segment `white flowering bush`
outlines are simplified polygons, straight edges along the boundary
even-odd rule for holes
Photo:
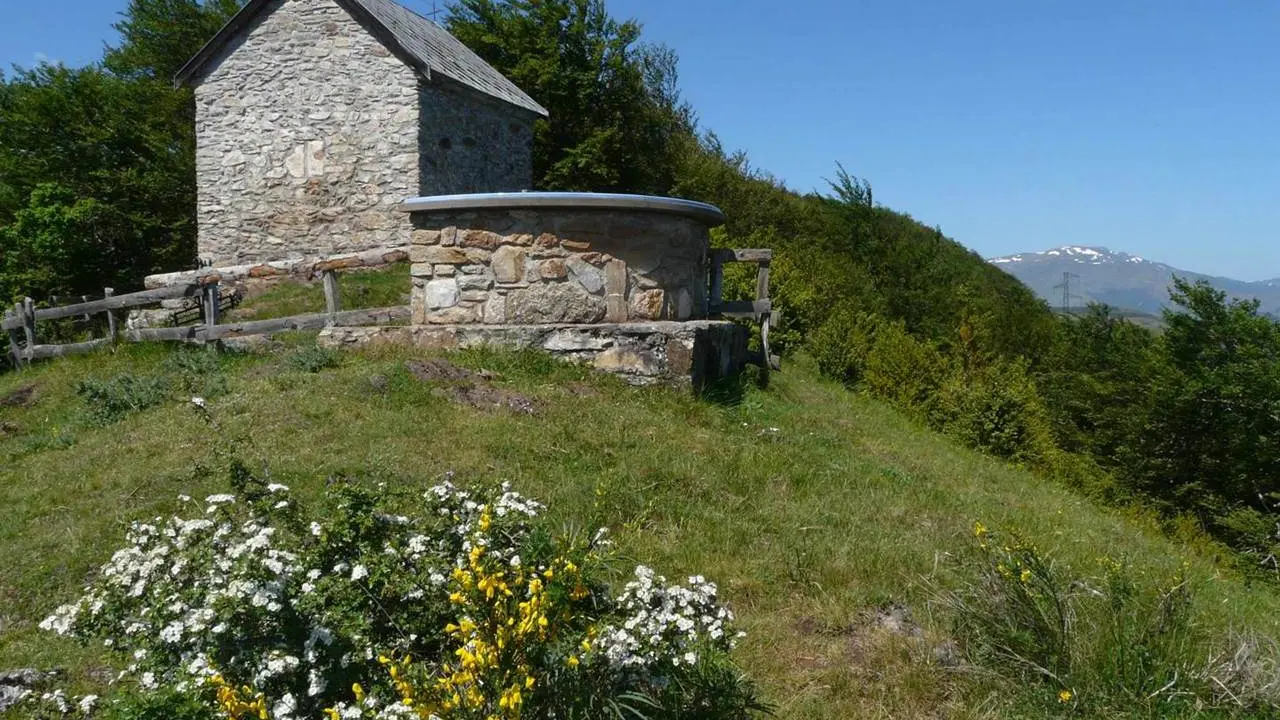
[[[686,586],[672,585],[643,565],[616,597],[602,581],[609,560],[604,530],[586,537],[554,537],[539,517],[544,507],[509,488],[466,489],[445,480],[418,498],[356,482],[331,482],[315,508],[304,507],[284,485],[265,482],[238,465],[233,470],[234,492],[191,501],[184,516],[133,523],[119,549],[78,599],[55,610],[40,627],[59,634],[99,642],[122,659],[117,688],[200,703],[212,717],[265,720],[388,718],[454,718],[743,717],[762,707],[728,656],[737,638],[731,612],[719,603],[715,585],[693,576]],[[82,712],[71,699],[50,695],[54,699],[70,713]]]

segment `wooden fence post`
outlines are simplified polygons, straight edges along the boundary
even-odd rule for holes
[[[218,280],[214,278],[204,286],[203,300],[206,329],[206,344],[213,336],[218,320],[220,295]]]
[[[22,367],[21,342],[20,334],[17,329],[11,327],[8,331],[9,347],[15,369]],[[6,310],[4,314],[5,319],[9,321],[15,321],[21,317],[21,304],[15,304],[14,308],[10,310]]]
[[[722,298],[724,271],[723,259],[721,254],[712,249],[710,258],[711,262],[711,282],[709,304],[709,308],[713,313],[722,302]]]
[[[26,342],[26,362],[30,365],[36,343],[36,331],[35,327],[36,317],[35,313],[34,300],[29,297],[25,297],[22,302],[22,310],[24,327],[24,331]]]
[[[331,269],[323,270],[322,278],[326,304],[326,312],[329,318],[327,323],[330,327],[336,324],[337,315],[341,310],[341,301],[337,276],[336,272]]]
[[[108,339],[111,344],[117,343],[118,337],[118,333],[117,320],[115,312],[107,309],[106,314],[108,322]],[[114,297],[114,288],[104,288],[104,299]]]

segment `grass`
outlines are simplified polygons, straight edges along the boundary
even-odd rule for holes
[[[168,347],[131,346],[0,376],[0,397],[34,383],[39,399],[29,408],[0,408],[0,421],[13,427],[0,435],[0,558],[0,667],[68,667],[73,677],[96,676],[102,662],[94,652],[48,638],[34,626],[54,606],[73,597],[88,575],[118,545],[126,522],[176,510],[178,494],[198,495],[225,490],[214,469],[232,438],[244,454],[267,461],[275,478],[304,492],[317,490],[332,475],[356,473],[423,487],[451,470],[464,479],[510,479],[523,491],[549,503],[555,522],[613,529],[624,556],[675,577],[699,572],[718,582],[748,634],[738,656],[781,718],[1013,718],[1074,712],[1052,700],[1056,689],[1007,682],[979,673],[957,671],[945,658],[951,624],[935,601],[960,556],[972,549],[974,521],[1032,538],[1052,563],[1087,570],[1102,556],[1124,559],[1138,578],[1161,583],[1185,566],[1196,598],[1193,622],[1218,634],[1242,629],[1280,637],[1280,599],[1270,587],[1246,585],[1217,563],[1212,545],[1170,541],[1147,519],[1112,510],[925,431],[892,409],[827,382],[802,358],[774,376],[770,388],[722,393],[734,402],[701,400],[675,390],[641,389],[539,356],[470,351],[449,356],[460,365],[494,371],[501,386],[533,398],[537,416],[457,406],[408,374],[403,362],[419,355],[402,348],[344,354],[334,363],[305,364],[290,359],[308,351],[309,338],[289,337],[293,353],[219,356],[224,392],[207,400],[216,434],[193,406],[175,399],[98,428],[75,390],[80,380],[152,373],[173,361]],[[918,633],[901,631],[903,617],[922,626]]]
[[[390,307],[408,304],[409,264],[403,263],[373,270],[338,272],[339,294],[343,310]],[[262,293],[249,297],[236,308],[227,313],[226,322],[245,321],[283,317],[325,311],[323,286],[318,282],[304,282],[287,279]]]

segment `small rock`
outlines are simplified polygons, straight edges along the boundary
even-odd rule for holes
[[[38,393],[36,384],[28,384],[17,388],[0,398],[0,407],[7,407],[28,408],[33,406],[38,401]]]

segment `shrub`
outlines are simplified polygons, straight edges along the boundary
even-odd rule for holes
[[[1025,361],[1000,362],[975,370],[955,369],[939,389],[931,403],[929,411],[930,423],[936,428],[959,439],[966,444],[1001,458],[1037,464],[1047,461],[1054,452],[1055,448],[1047,413],[1034,384],[1028,375]]]
[[[225,394],[228,388],[226,375],[223,370],[222,358],[210,348],[193,349],[181,348],[168,356],[162,366],[162,372],[171,377],[176,390],[186,395],[209,398]]]
[[[1211,709],[1276,710],[1273,698],[1217,684],[1229,674],[1217,670],[1212,659],[1223,656],[1194,621],[1192,587],[1181,570],[1163,583],[1142,582],[1136,572],[1123,561],[1101,557],[1097,574],[1077,577],[1033,545],[990,531],[979,522],[975,527],[978,551],[967,555],[958,589],[938,593],[939,602],[951,611],[957,635],[970,662],[1011,683],[1043,686],[1045,706],[1069,706],[1080,713],[1145,712],[1154,717]]]
[[[104,380],[94,379],[80,380],[77,385],[77,394],[84,400],[88,417],[92,424],[109,425],[122,419],[128,415],[163,403],[170,395],[170,384],[167,377],[160,375],[137,375],[130,373],[124,373]]]
[[[192,515],[132,524],[125,546],[112,557],[80,599],[57,609],[41,627],[84,640],[99,639],[127,662],[126,672],[146,692],[176,694],[215,709],[225,718],[388,718],[411,717],[486,718],[619,716],[737,718],[760,706],[728,656],[736,640],[732,614],[718,603],[716,587],[697,576],[675,586],[641,565],[616,597],[601,580],[608,557],[604,530],[589,537],[554,537],[539,519],[542,506],[508,488],[463,489],[446,480],[419,498],[354,482],[332,482],[317,508],[303,508],[283,485],[266,483],[237,465],[234,494],[215,495],[192,505]]]
[[[836,379],[851,387],[856,386],[862,380],[877,328],[882,323],[877,317],[863,313],[856,313],[845,310],[834,313],[814,334],[810,343],[810,350],[823,374]]]
[[[302,347],[289,356],[288,361],[290,365],[296,369],[310,373],[317,373],[323,370],[337,367],[341,364],[342,358],[340,351],[312,344]]]
[[[912,411],[924,410],[947,375],[948,361],[931,343],[917,340],[908,333],[901,323],[882,323],[874,329],[874,339],[867,354],[861,385],[870,392],[905,410]]]

